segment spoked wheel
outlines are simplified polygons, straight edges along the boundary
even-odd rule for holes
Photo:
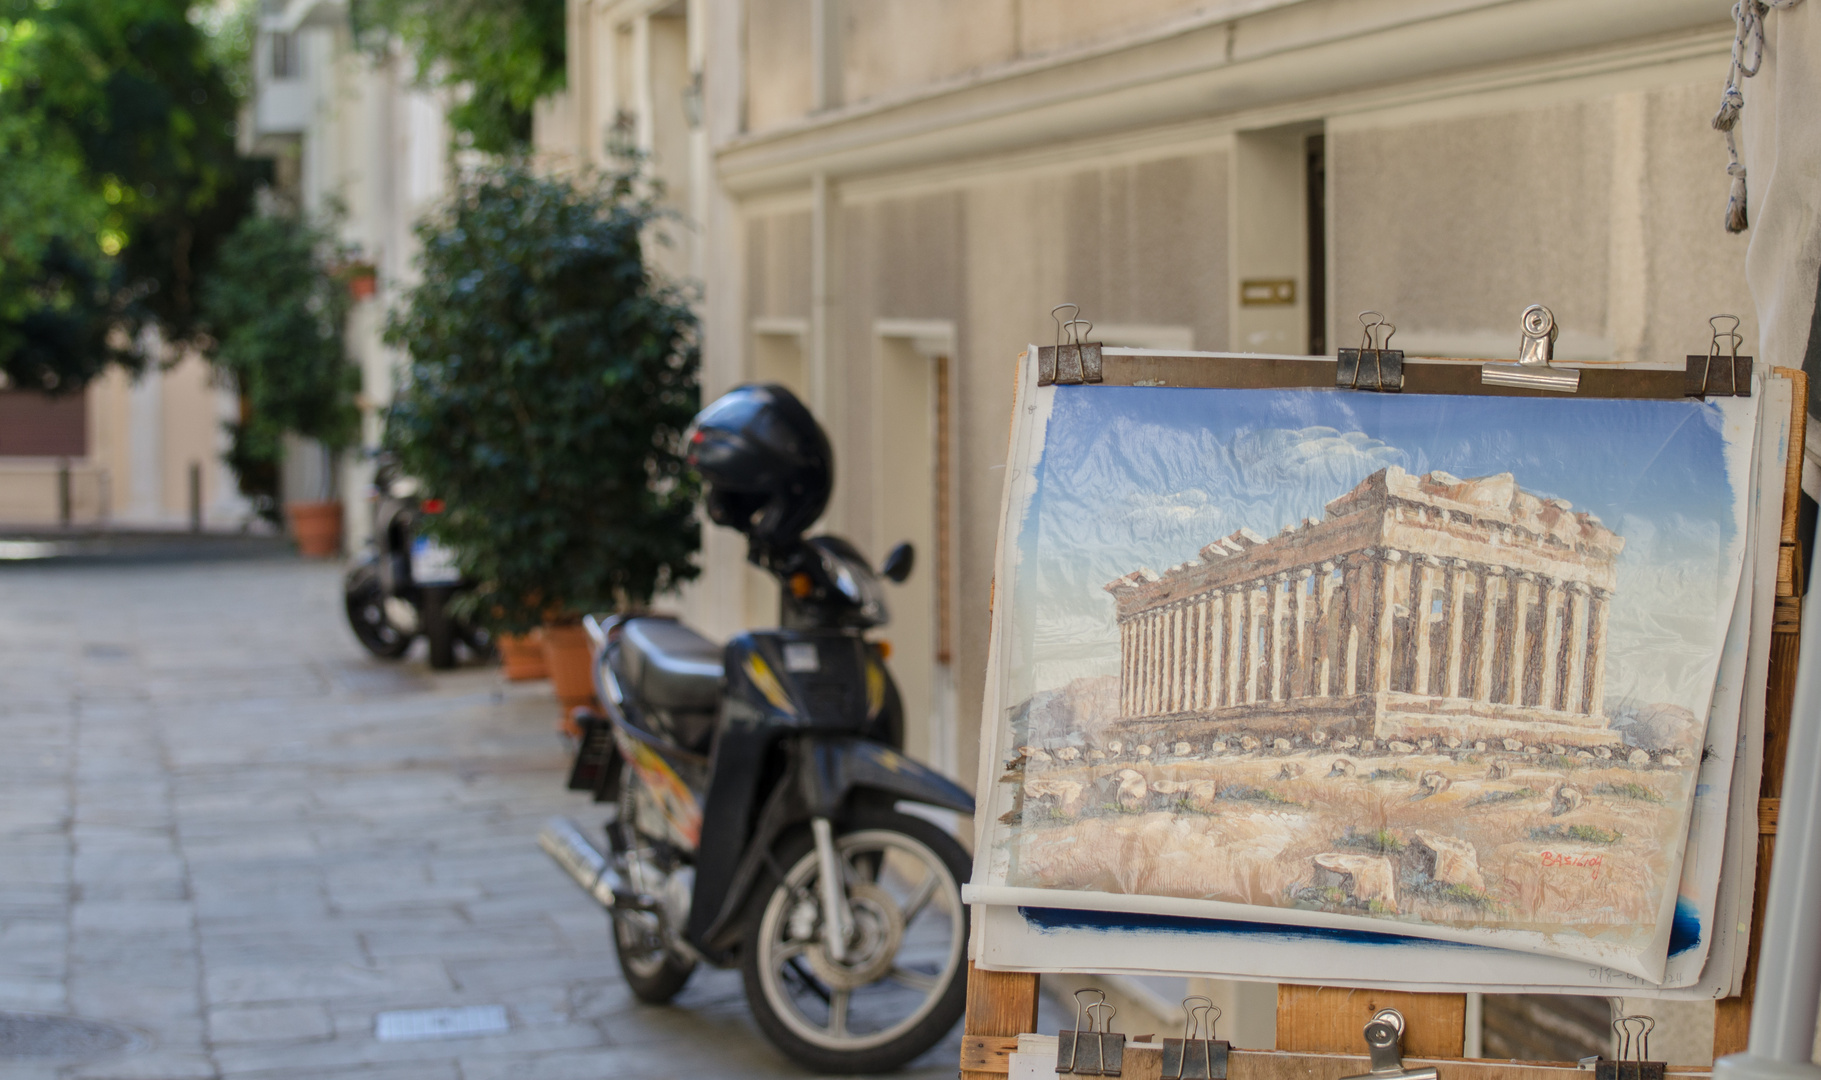
[[[388,620],[384,608],[384,595],[376,575],[370,566],[360,566],[350,572],[344,584],[344,602],[349,625],[360,642],[371,654],[384,659],[396,659],[404,655],[411,645],[412,635],[403,633]]]
[[[658,915],[652,912],[627,910],[614,912],[611,916],[617,957],[628,986],[639,1000],[651,1004],[666,1004],[683,989],[694,970],[694,962],[678,958],[664,943]]]
[[[745,939],[742,964],[746,997],[758,1023],[771,1041],[797,1062],[821,1072],[873,1073],[897,1069],[941,1040],[961,1016],[965,1003],[964,964],[968,921],[959,890],[969,871],[969,859],[957,841],[927,821],[895,812],[871,811],[858,814],[834,841],[844,872],[853,925],[844,960],[833,960],[823,940],[818,864],[813,842],[806,835],[783,847],[777,865],[789,868],[756,910]]]
[[[694,962],[678,956],[666,945],[661,918],[656,912],[617,908],[610,915],[617,957],[628,986],[639,1000],[651,1004],[665,1004],[682,990],[696,967]],[[633,786],[637,781],[629,775],[622,775],[618,817],[606,827],[615,858],[621,858],[637,846]]]

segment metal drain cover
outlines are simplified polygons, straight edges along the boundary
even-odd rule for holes
[[[133,1032],[111,1025],[72,1017],[0,1011],[0,1060],[25,1058],[46,1059],[83,1059],[112,1054],[136,1047],[140,1040]]]

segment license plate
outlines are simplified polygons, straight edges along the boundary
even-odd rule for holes
[[[455,560],[455,552],[427,537],[419,537],[414,540],[412,551],[412,578],[419,585],[451,584],[460,582],[461,575]]]

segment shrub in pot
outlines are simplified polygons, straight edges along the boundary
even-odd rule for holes
[[[645,265],[642,246],[662,217],[630,171],[579,178],[542,177],[519,162],[471,173],[445,206],[419,224],[421,280],[388,322],[387,341],[408,351],[411,366],[389,413],[387,439],[408,471],[448,507],[429,528],[455,551],[464,574],[481,583],[468,602],[496,633],[521,633],[542,624],[553,680],[563,694],[579,658],[582,701],[588,700],[585,646],[572,631],[582,612],[643,607],[655,595],[698,573],[691,559],[699,544],[694,482],[684,463],[683,435],[698,406],[695,322],[684,295]]]
[[[279,492],[278,480],[287,432],[315,440],[329,457],[352,444],[358,436],[360,371],[347,354],[343,335],[350,301],[335,271],[347,254],[328,229],[311,223],[299,215],[280,211],[247,217],[223,243],[217,268],[202,285],[201,312],[215,341],[212,362],[233,381],[241,396],[241,416],[228,426],[232,441],[226,457],[242,489],[259,512],[277,522],[281,496],[301,550],[306,555],[332,555],[340,546],[342,513],[331,492]]]

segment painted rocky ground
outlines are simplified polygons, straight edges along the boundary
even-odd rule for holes
[[[1128,745],[1102,729],[1093,740],[1022,746],[1008,762],[1002,781],[1016,786],[1015,807],[1001,820],[1014,827],[1009,884],[1204,899],[1417,919],[1436,924],[1593,932],[1653,923],[1683,829],[1682,809],[1694,771],[1693,748],[1624,748],[1598,755],[1545,745],[1372,742],[1311,736],[1267,742],[1244,734],[1201,744]]]

